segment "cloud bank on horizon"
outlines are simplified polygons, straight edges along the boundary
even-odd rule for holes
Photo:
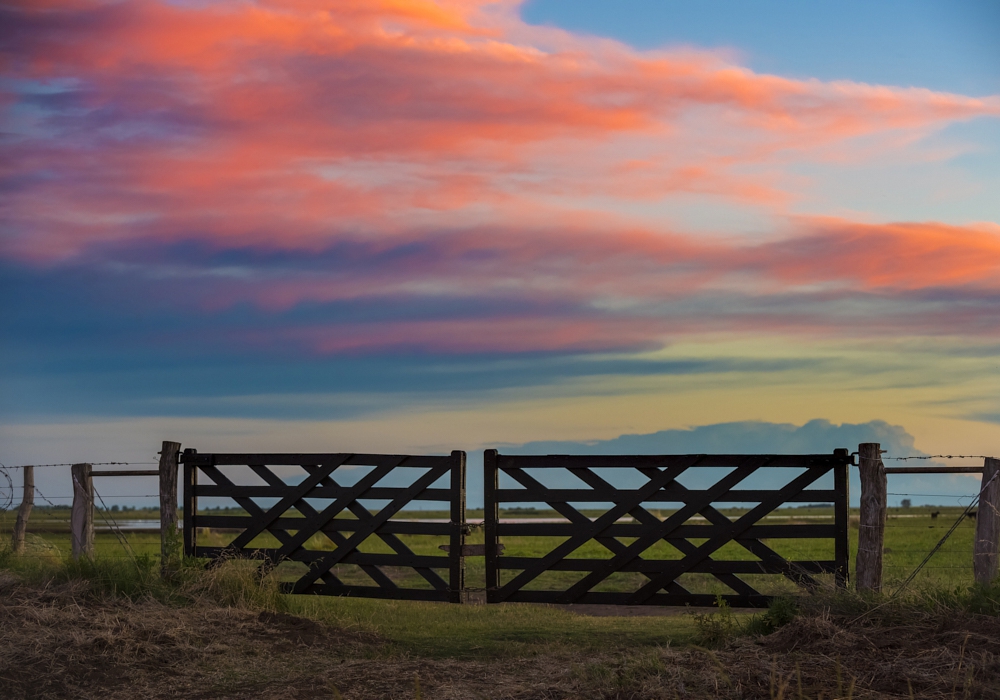
[[[196,384],[224,363],[266,362],[276,377],[301,362],[350,362],[372,357],[489,358],[654,353],[673,344],[707,338],[791,338],[804,344],[829,340],[962,337],[964,346],[994,347],[1000,330],[1000,217],[962,218],[963,202],[983,212],[983,186],[964,187],[975,175],[957,175],[963,155],[983,150],[952,131],[973,122],[997,129],[1000,98],[849,81],[793,78],[755,72],[724,51],[682,47],[640,50],[616,41],[527,24],[513,0],[376,0],[223,2],[12,0],[0,8],[0,109],[3,115],[0,224],[0,283],[9,302],[1,317],[8,387],[57,386],[82,406],[109,384],[124,385],[134,401],[154,400],[156,372]],[[827,187],[874,168],[927,173],[924,189],[906,196],[944,203],[937,218],[913,217],[890,180],[883,204],[863,211]],[[281,392],[253,373],[218,387],[218,395]],[[566,375],[538,364],[529,383],[558,383]],[[495,389],[523,381],[509,376],[486,382]],[[373,378],[397,367],[370,370]]]

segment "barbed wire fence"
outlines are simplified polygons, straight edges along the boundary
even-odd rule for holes
[[[954,522],[940,509],[950,507],[942,503],[900,509],[908,512],[894,512],[887,518],[883,567],[887,571],[900,572],[900,578],[909,571],[896,593],[910,584],[924,569],[934,571],[939,576],[948,572],[972,572],[972,528],[962,531],[961,524],[976,520],[975,507],[986,486],[977,493],[957,494],[914,492],[896,490],[887,492],[888,496],[904,498],[927,498],[955,500],[954,508],[963,508]],[[0,511],[4,530],[8,530],[7,513],[15,507],[17,487],[11,473],[28,467],[43,468],[70,468],[74,463],[48,463],[44,464],[7,466],[0,463]],[[136,554],[124,530],[98,491],[94,488],[94,495],[102,507],[96,509],[108,531],[115,536],[121,554],[103,553],[102,555],[136,561]],[[988,459],[991,455],[971,454],[945,454],[886,456],[880,457],[884,461],[912,461],[974,459]],[[35,485],[34,494],[53,509],[67,509],[71,504],[74,496],[47,496]],[[94,466],[124,466],[157,465],[156,461],[106,461],[88,463]],[[114,498],[143,499],[159,499],[159,493],[115,494]],[[947,527],[945,534],[934,543],[934,537]],[[896,479],[915,474],[888,474]],[[928,468],[927,475],[934,475],[934,471]],[[917,531],[927,535],[923,538]],[[974,468],[982,465],[967,465]]]
[[[975,528],[962,528],[963,523],[974,523],[977,514],[975,510],[980,498],[992,480],[968,494],[946,494],[899,490],[887,491],[887,496],[901,497],[899,509],[886,519],[883,570],[888,574],[887,581],[897,585],[892,597],[902,593],[923,571],[927,570],[924,580],[970,576],[973,568],[972,555]],[[977,454],[887,455],[880,456],[883,461],[906,462],[911,461],[989,459],[991,455]],[[929,469],[925,472],[891,473],[886,475],[894,480],[917,476],[946,476]],[[952,506],[941,503],[912,507],[907,501],[912,498],[935,499],[955,502]],[[947,514],[941,508],[962,508],[953,522],[954,510]],[[955,466],[982,469],[982,463]],[[934,541],[943,529],[944,534]]]
[[[93,509],[103,522],[107,531],[115,536],[115,546],[101,552],[101,557],[111,559],[126,559],[138,566],[136,551],[126,535],[125,529],[115,519],[115,510],[109,507],[97,489],[92,486],[93,495],[100,506]],[[72,467],[75,463],[51,463],[47,464],[8,466],[0,463],[0,517],[6,538],[9,527],[7,522],[8,512],[16,508],[19,501],[16,496],[20,488],[16,486],[11,473],[28,467],[39,468],[57,468]],[[34,495],[50,508],[57,510],[64,511],[71,507],[75,496],[47,496],[36,484],[33,489]],[[86,462],[92,466],[124,466],[159,465],[153,461],[108,461],[104,462]],[[159,493],[148,493],[137,493],[115,494],[115,499],[160,499]],[[152,533],[159,529],[159,521],[156,521],[156,527],[142,528]],[[127,508],[123,512],[129,512]]]

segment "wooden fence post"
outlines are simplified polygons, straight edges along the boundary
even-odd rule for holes
[[[989,585],[996,579],[998,572],[998,544],[1000,544],[1000,486],[1000,460],[993,458],[985,458],[980,499],[978,513],[976,520],[976,537],[974,545],[973,566],[975,581],[982,585]]]
[[[23,471],[23,494],[22,501],[19,507],[12,537],[12,549],[15,554],[23,553],[25,535],[28,521],[34,503],[34,487],[33,466],[24,466]]]
[[[177,523],[178,455],[182,444],[163,440],[160,453],[159,469],[160,524],[161,534],[161,573],[166,576],[179,562],[180,557],[181,535],[178,530]]]
[[[72,464],[71,471],[73,486],[73,502],[71,514],[71,545],[73,558],[78,560],[80,556],[92,557],[94,549],[93,492],[92,471],[92,465],[88,463]]]
[[[880,592],[882,587],[884,535],[886,520],[887,482],[879,443],[864,443],[859,445],[859,466],[861,485],[859,540],[856,564],[857,590]]]

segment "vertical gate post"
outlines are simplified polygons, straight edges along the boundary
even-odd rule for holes
[[[161,572],[165,575],[179,563],[181,542],[177,527],[177,488],[178,456],[181,445],[175,442],[163,441],[160,453],[159,468],[160,529],[161,533]]]
[[[453,603],[464,603],[465,583],[465,569],[464,548],[466,536],[466,455],[464,451],[452,451],[453,463],[451,469],[451,488],[452,498],[450,506],[451,533],[450,538],[450,563],[449,600]]]
[[[197,532],[195,523],[197,511],[197,497],[194,490],[197,485],[197,468],[186,458],[191,457],[197,452],[193,449],[184,449],[183,490],[183,539],[184,555],[194,557],[197,544]]]
[[[835,545],[835,559],[836,563],[835,580],[836,586],[842,588],[847,586],[849,582],[849,527],[850,509],[849,486],[849,468],[850,458],[847,449],[836,449],[833,454],[844,459],[844,463],[834,466],[834,489],[836,493],[834,519],[836,532]]]
[[[23,471],[23,496],[18,511],[12,537],[12,549],[15,554],[23,553],[25,535],[28,521],[34,503],[34,483],[33,466],[24,466]]]
[[[982,483],[978,516],[976,520],[976,537],[974,546],[973,565],[975,580],[978,584],[989,585],[996,579],[998,572],[998,544],[1000,544],[1000,490],[1000,460],[993,458],[985,458]]]
[[[71,514],[71,549],[73,558],[78,560],[81,556],[92,557],[94,549],[93,494],[92,465],[88,463],[72,464],[71,471],[73,486],[73,502]]]
[[[500,586],[500,576],[497,558],[499,554],[498,545],[497,527],[499,515],[497,492],[499,484],[498,465],[498,451],[494,449],[484,451],[484,516],[485,550],[486,589],[487,603],[492,602],[491,597]]]
[[[859,445],[859,466],[861,485],[859,540],[856,564],[857,590],[880,592],[882,587],[884,536],[886,517],[887,483],[879,443],[864,443]]]

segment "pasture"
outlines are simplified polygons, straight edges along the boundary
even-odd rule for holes
[[[964,509],[957,507],[922,506],[907,508],[889,508],[885,540],[884,577],[889,588],[907,578],[949,529]],[[966,518],[911,584],[918,587],[965,586],[973,583],[971,557],[976,521]],[[138,510],[96,515],[95,553],[99,557],[130,557],[122,538],[135,554],[159,555],[159,533],[126,527],[120,537],[107,529],[107,522],[154,521],[159,517],[155,510]],[[68,509],[36,508],[29,528],[36,546],[68,557],[70,548]],[[769,539],[768,546],[791,560],[832,559],[833,540]],[[831,509],[811,507],[781,508],[762,522],[772,524],[785,523],[818,524],[833,522]],[[561,538],[517,537],[503,537],[504,556],[540,556],[562,542]],[[417,555],[441,555],[440,546],[449,544],[447,536],[399,536]],[[795,594],[795,585],[776,575],[748,575],[747,581],[771,595]],[[581,572],[549,571],[529,585],[529,589],[567,587],[582,576]],[[729,591],[708,574],[684,574],[683,582],[696,592],[724,593]],[[594,590],[631,590],[637,587],[641,574],[622,572],[611,577]],[[480,588],[485,580],[483,556],[466,558],[467,585]],[[198,533],[199,546],[223,546],[233,539],[234,533],[223,530],[203,530]],[[365,585],[371,581],[357,566],[340,564],[334,572],[347,583]],[[576,558],[607,558],[608,550],[592,540],[572,554]],[[500,512],[502,518],[526,519],[559,517],[549,510]],[[755,557],[734,542],[720,549],[719,558],[751,560]],[[304,564],[287,561],[278,567],[279,580],[295,580],[304,570]],[[447,520],[447,512],[411,511],[399,514],[400,519]],[[677,559],[679,552],[664,542],[647,550],[651,558]],[[365,541],[359,551],[371,553],[391,553],[391,548],[374,536]],[[851,510],[850,536],[852,573],[856,553],[858,525],[856,508]],[[427,584],[410,570],[392,571],[397,580],[418,588]],[[333,550],[334,543],[320,533],[305,543],[308,549]],[[280,545],[274,537],[265,533],[252,541],[249,547],[272,548]],[[483,544],[483,530],[474,526],[467,540],[468,544]],[[469,510],[466,517],[470,523],[483,522],[482,510]],[[9,538],[12,518],[9,513],[1,525],[4,538]],[[207,511],[216,514],[244,515],[241,510],[234,508],[227,511]],[[742,514],[740,509],[722,510],[730,517]],[[620,538],[623,544],[631,543],[629,538]],[[652,511],[662,517],[670,513]],[[704,540],[690,540],[697,545]]]
[[[139,690],[150,697],[266,697],[389,698],[564,698],[807,697],[1000,697],[985,657],[996,643],[970,648],[969,640],[997,620],[976,615],[956,592],[972,584],[971,552],[974,523],[964,521],[910,587],[918,614],[901,617],[884,606],[859,625],[850,622],[872,607],[849,593],[842,611],[828,590],[803,605],[799,617],[767,637],[753,636],[789,620],[768,620],[767,613],[683,608],[642,610],[522,604],[456,604],[276,595],[273,582],[296,578],[298,563],[283,564],[262,582],[250,574],[255,562],[231,562],[213,573],[190,561],[175,581],[161,582],[158,573],[159,534],[155,531],[97,532],[95,564],[68,564],[67,512],[39,507],[33,515],[24,557],[3,556],[0,587],[4,620],[1,679],[16,679],[17,697],[128,697]],[[886,582],[889,590],[911,572],[955,521],[959,508],[891,509],[886,538]],[[783,554],[803,559],[829,556],[807,540],[767,543]],[[537,555],[558,542],[504,538],[505,555]],[[831,514],[821,507],[777,510],[775,517],[820,523]],[[433,554],[447,538],[403,537],[417,554]],[[482,557],[467,558],[468,585],[484,580]],[[198,533],[201,544],[222,545],[233,535],[222,530]],[[576,579],[576,572],[554,572],[538,586],[561,586]],[[685,584],[705,591],[720,587],[709,575],[695,575]],[[113,513],[119,522],[155,518],[155,511]],[[606,549],[589,545],[574,556],[604,557]],[[410,512],[400,518],[440,518],[443,513]],[[634,587],[635,582],[618,577],[604,586]],[[365,576],[346,567],[337,573],[346,579]],[[792,591],[792,585],[776,580],[773,592]],[[851,528],[852,563],[857,540],[856,521]],[[482,543],[482,530],[473,530],[469,543]],[[97,669],[111,667],[123,681]],[[942,616],[941,605],[961,608]],[[540,511],[516,517],[551,517]],[[9,537],[10,517],[6,518],[2,536]],[[274,546],[263,535],[256,546]],[[477,521],[481,512],[469,511],[469,521]],[[317,539],[309,547],[333,547]]]

